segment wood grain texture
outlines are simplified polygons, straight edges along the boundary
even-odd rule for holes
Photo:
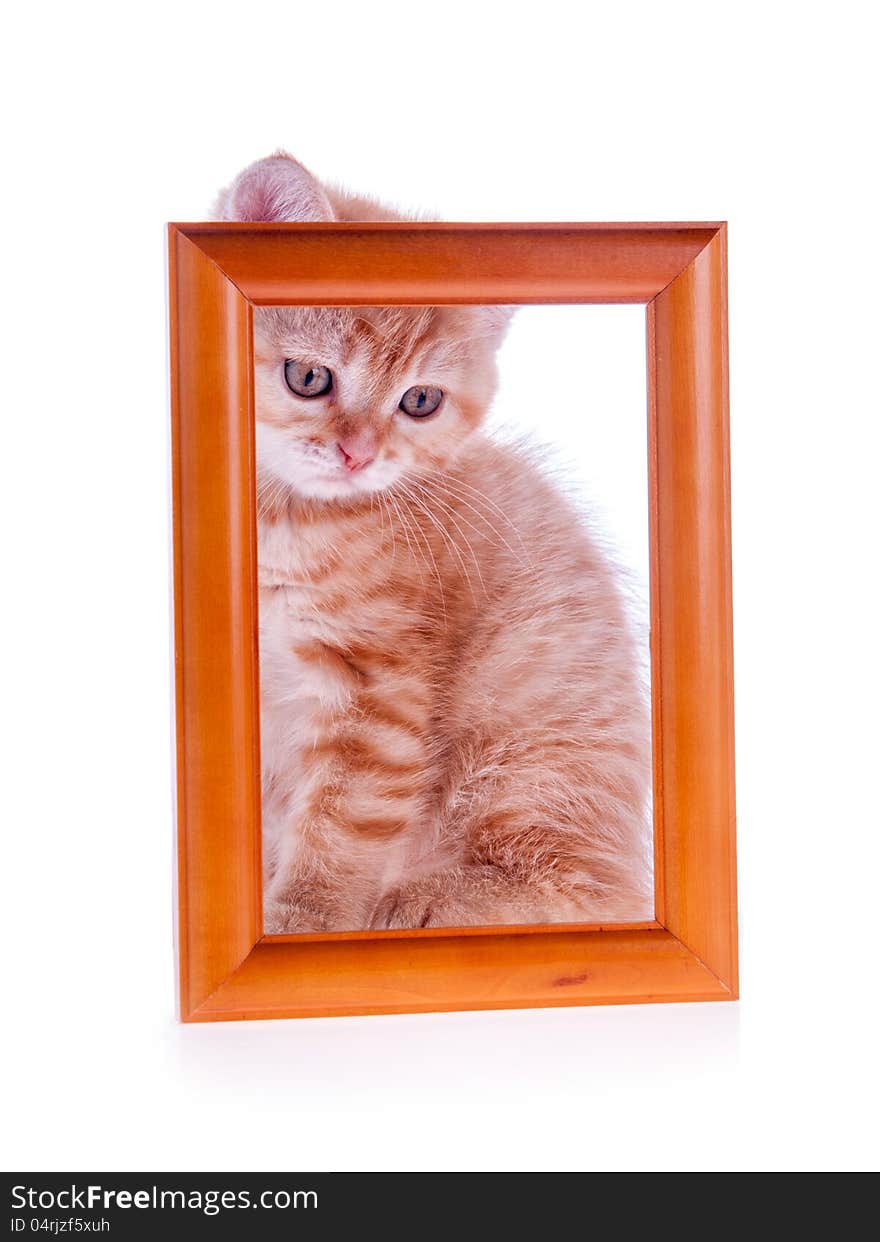
[[[734,808],[732,628],[725,231],[723,227],[695,259],[652,303],[648,312],[656,480],[655,612],[654,697],[658,728],[655,734],[655,786],[660,790],[662,823],[659,856],[663,923],[735,990],[737,977]]]
[[[253,522],[254,474],[250,408],[251,338],[249,306],[220,270],[182,235],[170,235],[172,410],[172,457],[175,557],[175,683],[177,710],[177,817],[179,852],[178,886],[181,1011],[197,1008],[246,957],[260,933],[259,854],[259,768],[257,742],[256,580]]]
[[[180,1013],[184,1021],[456,1009],[732,998],[737,990],[734,832],[725,229],[718,225],[383,225],[169,225],[174,513]],[[494,301],[647,302],[649,458],[651,530],[651,645],[655,759],[656,922],[607,928],[564,926],[261,937],[256,574],[251,343],[251,302],[339,304]]]
[[[662,929],[643,931],[560,932],[544,929],[543,934],[463,937],[454,933],[428,939],[412,933],[401,939],[374,938],[293,944],[260,944],[198,1011],[199,1020],[263,1017],[328,1016],[477,1009],[729,999],[727,988],[674,935]]]
[[[254,304],[293,302],[316,305],[393,303],[438,304],[461,302],[646,302],[670,283],[710,239],[717,226],[617,224],[478,225],[375,222],[370,224],[307,224],[291,225],[251,224],[179,226]]]

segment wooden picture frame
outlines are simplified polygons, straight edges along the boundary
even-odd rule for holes
[[[736,998],[737,988],[725,224],[443,224],[383,222],[364,224],[173,224],[169,226],[177,768],[179,996],[183,1021]],[[637,302],[647,306],[652,668],[655,831],[655,920],[643,924],[496,927],[262,936],[252,347],[252,306],[260,305]]]

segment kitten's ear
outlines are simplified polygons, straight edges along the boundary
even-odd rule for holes
[[[292,221],[327,221],[335,218],[331,204],[321,184],[297,161],[282,151],[275,155],[255,162],[243,170],[227,189],[222,191],[215,206],[214,215],[219,219],[231,221],[279,222]]]

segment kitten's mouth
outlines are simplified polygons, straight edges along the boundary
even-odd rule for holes
[[[381,484],[370,470],[362,470],[352,474],[345,470],[330,467],[326,469],[310,471],[307,479],[302,480],[306,490],[326,500],[343,499],[366,495],[380,488]]]
[[[361,467],[352,470],[342,463],[317,464],[308,473],[311,480],[324,486],[332,486],[338,489],[341,494],[350,494],[354,492],[369,492],[379,490],[389,485],[396,473],[382,458],[377,458]]]
[[[344,493],[362,489],[360,485],[363,481],[360,476],[352,476],[342,469],[331,469],[314,473],[312,477],[315,481],[325,485],[334,486]]]

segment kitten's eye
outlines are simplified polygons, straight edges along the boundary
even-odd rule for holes
[[[306,398],[318,397],[327,393],[332,385],[333,379],[332,372],[325,366],[308,363],[297,360],[289,360],[285,362],[284,371],[285,380],[290,390],[297,395]]]
[[[424,387],[414,386],[407,390],[399,404],[399,408],[411,417],[418,418],[426,417],[435,411],[439,406],[443,396],[442,390],[436,387]]]

